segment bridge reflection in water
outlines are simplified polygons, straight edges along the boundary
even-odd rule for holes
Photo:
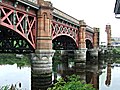
[[[0,65],[0,71],[2,72],[0,75],[0,89],[2,85],[3,86],[9,85],[12,89],[14,87],[21,88],[27,90],[44,90],[48,87],[52,85],[52,83],[55,83],[58,78],[63,77],[61,78],[66,78],[67,75],[78,74],[81,78],[82,81],[83,79],[85,83],[91,83],[96,89],[97,90],[119,90],[120,74],[120,64],[114,63],[115,62],[114,58],[106,56],[104,58],[102,54],[100,57],[101,58],[96,58],[96,61],[95,59],[91,57],[89,58],[87,57],[86,64],[76,64],[75,61],[74,54],[71,50],[71,54],[63,55],[61,58],[60,53],[55,53],[54,57],[53,58],[53,72],[49,74],[45,75],[35,75],[28,65],[27,67],[20,67],[20,66],[16,64],[12,65]],[[20,60],[21,62],[23,61],[21,60]],[[31,68],[33,68],[32,65]],[[87,56],[91,56],[89,55],[88,55]],[[5,59],[4,61],[6,61]],[[79,65],[83,65],[81,66]],[[118,61],[118,58],[117,59]],[[84,65],[84,68],[83,66]]]
[[[31,79],[32,77],[32,83],[31,81],[32,86],[32,90],[38,90],[38,88],[42,88],[39,90],[43,90],[48,89],[46,88],[50,86],[54,83],[58,81],[56,80],[61,77],[64,78],[65,78],[69,75],[71,75],[75,74],[80,76],[81,80],[82,80],[86,83],[94,84],[93,85],[95,89],[96,87],[96,90],[103,90],[103,87],[106,90],[107,87],[111,86],[111,72],[112,74],[111,70],[112,68],[110,67],[114,64],[110,64],[112,63],[112,57],[108,58],[107,56],[106,58],[104,57],[97,58],[87,57],[90,56],[91,55],[87,55],[87,56],[86,64],[79,64],[79,65],[75,63],[75,58],[73,52],[70,52],[73,54],[68,54],[65,56],[60,57],[60,53],[56,54],[55,52],[55,56],[53,58],[53,69],[52,78],[50,78],[51,74],[50,75],[46,75],[46,77],[44,76],[45,77],[40,76],[38,77],[34,77],[34,75],[30,74],[32,75]],[[48,81],[46,83],[42,82],[44,81]],[[104,80],[103,78],[104,76]]]

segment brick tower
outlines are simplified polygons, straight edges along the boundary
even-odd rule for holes
[[[107,34],[107,45],[108,47],[111,46],[111,25],[106,25],[106,30],[105,30]]]

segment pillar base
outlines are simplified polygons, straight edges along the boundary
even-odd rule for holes
[[[76,50],[75,53],[75,61],[78,62],[86,62],[86,54],[87,48],[82,48],[84,49]]]
[[[88,58],[90,63],[93,64],[98,64],[98,54],[99,50],[97,49],[89,49],[88,51],[90,54],[90,56],[86,58]]]
[[[52,58],[54,54],[55,51],[53,50],[36,50],[34,54],[33,52],[31,59],[32,59],[31,63],[32,61],[31,74],[31,89],[34,90],[46,90],[50,85],[51,87],[52,81]]]
[[[89,49],[88,51],[90,52],[90,56],[94,57],[98,57],[98,51],[100,50],[96,49]]]
[[[85,72],[86,66],[86,54],[87,48],[83,48],[79,50],[76,50],[75,53],[75,70],[76,74],[80,76],[81,82],[82,80],[85,84],[86,82],[86,76],[85,78],[86,74],[86,70]]]
[[[85,48],[78,50],[75,51],[75,63],[76,67],[80,67],[85,68],[86,62],[86,53],[87,49]]]

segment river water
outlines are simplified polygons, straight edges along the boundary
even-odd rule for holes
[[[0,73],[1,71],[0,76],[0,86],[13,86],[11,85],[15,86],[16,84],[16,88],[17,88],[25,90],[30,90],[31,86],[31,68],[27,66],[21,68],[16,66],[18,65],[16,64],[11,65],[7,64],[9,65],[0,65]],[[18,85],[22,84],[21,85],[21,86]]]
[[[75,66],[75,64],[73,60],[69,59],[68,58],[68,62],[65,62],[61,60],[59,60],[59,62],[56,60],[54,60],[53,67],[53,75],[52,80],[57,79],[61,77],[65,78],[67,76],[65,75],[70,75],[75,74],[80,75],[81,78],[87,83],[91,83],[96,89],[97,90],[120,90],[119,88],[120,86],[120,64],[116,62],[113,59],[109,58],[101,58],[96,60],[97,62],[97,64],[95,64],[92,62],[87,63],[87,64],[85,69],[81,69]],[[15,87],[19,89],[26,90],[31,90],[31,69],[30,65],[26,65],[21,67],[15,63],[13,64],[8,64],[0,65],[0,88],[2,88],[4,86]],[[117,60],[119,60],[118,58]]]

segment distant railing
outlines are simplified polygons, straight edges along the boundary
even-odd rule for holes
[[[79,25],[79,20],[78,20],[71,16],[65,13],[58,9],[54,7],[53,13],[53,17],[54,15],[58,15],[59,17],[63,17],[62,18],[72,22],[75,24]]]
[[[86,30],[91,32],[94,33],[94,29],[91,27],[87,25]]]
[[[32,2],[36,4],[37,4],[37,0],[26,0]]]

